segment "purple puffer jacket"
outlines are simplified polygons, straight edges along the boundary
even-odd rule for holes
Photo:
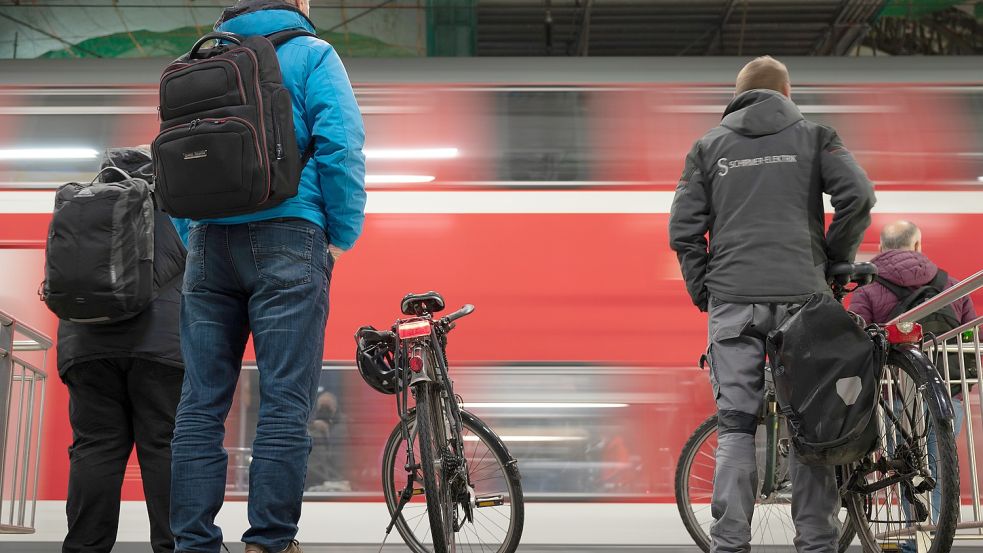
[[[920,252],[901,250],[889,250],[878,255],[871,260],[878,268],[879,276],[898,285],[911,288],[920,287],[930,282],[935,276],[939,267]],[[875,282],[854,292],[850,300],[849,310],[861,316],[869,323],[885,323],[899,301],[893,293],[881,284]],[[965,297],[952,304],[960,323],[967,323],[977,317],[971,298]],[[950,277],[948,287],[953,286],[958,281]]]

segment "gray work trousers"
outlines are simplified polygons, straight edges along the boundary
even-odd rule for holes
[[[758,485],[758,473],[755,455],[755,434],[764,394],[765,337],[788,317],[792,304],[737,304],[711,300],[709,323],[709,351],[711,380],[718,410],[718,444],[711,510],[714,521],[710,529],[711,553],[746,553],[750,551],[751,525]],[[790,454],[789,465],[793,493],[792,512],[796,533],[794,543],[798,553],[836,553],[840,527],[837,515],[840,507],[834,468],[808,466],[798,463],[794,451]]]

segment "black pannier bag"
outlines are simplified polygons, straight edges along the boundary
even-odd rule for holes
[[[878,438],[876,410],[881,391],[882,350],[875,338],[857,324],[840,303],[829,295],[817,294],[812,297],[777,329],[770,333],[767,340],[768,355],[771,361],[777,401],[788,422],[792,442],[800,462],[809,465],[840,465],[857,461],[870,451]]]
[[[110,323],[130,318],[142,312],[155,298],[156,290],[154,275],[154,218],[153,187],[144,179],[132,177],[117,167],[106,167],[97,175],[97,179],[112,172],[116,182],[94,181],[87,184],[69,183],[58,189],[46,243],[45,280],[42,285],[42,298],[50,310],[59,318],[79,323]]]
[[[297,194],[301,171],[313,152],[312,143],[301,156],[296,143],[291,96],[283,84],[275,46],[299,36],[316,36],[308,31],[293,29],[271,35],[243,37],[228,33],[210,33],[199,40],[189,52],[164,69],[160,85],[160,132],[153,143],[157,193],[162,209],[174,217],[202,219],[240,215],[270,208]],[[211,39],[232,42],[207,49],[200,48]]]

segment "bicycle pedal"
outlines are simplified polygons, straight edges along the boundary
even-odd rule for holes
[[[414,496],[425,495],[425,491],[424,488],[414,488],[412,494]]]
[[[475,501],[475,506],[479,508],[488,507],[500,506],[504,504],[505,500],[503,495],[495,495],[491,496],[476,497]]]
[[[884,553],[902,553],[902,548],[900,543],[880,543],[880,551]]]

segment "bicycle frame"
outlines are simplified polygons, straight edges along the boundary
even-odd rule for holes
[[[766,430],[766,458],[764,478],[761,491],[761,496],[766,498],[776,491],[778,482],[776,481],[778,474],[778,444],[780,429],[780,417],[778,411],[777,402],[774,390],[774,386],[769,377],[765,376],[766,389],[763,407],[762,421]],[[770,374],[770,368],[766,368],[766,374]]]
[[[430,334],[425,337],[417,337],[399,340],[397,349],[396,362],[400,386],[396,395],[401,430],[406,447],[407,463],[407,485],[401,494],[399,504],[387,529],[387,535],[395,523],[403,507],[413,495],[417,471],[420,467],[413,453],[414,435],[410,432],[409,425],[412,411],[409,407],[409,396],[411,387],[415,397],[422,395],[426,386],[438,386],[445,408],[441,410],[448,425],[455,452],[463,452],[462,421],[457,397],[453,392],[453,383],[450,378],[444,346],[446,339],[446,331],[433,321],[431,315],[407,320],[398,320],[393,327],[394,333],[400,324],[412,321],[423,320],[430,322]],[[412,370],[410,360],[410,348],[414,348],[413,355],[421,354],[423,362],[423,368],[418,373]],[[448,411],[452,414],[446,417]]]

